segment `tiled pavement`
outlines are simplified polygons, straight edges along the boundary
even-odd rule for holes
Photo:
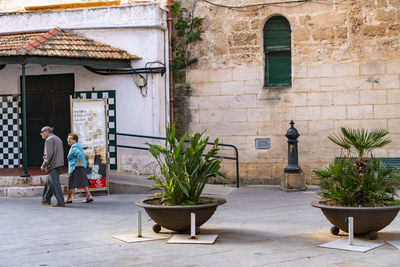
[[[41,205],[38,198],[0,198],[0,266],[342,266],[400,266],[400,251],[386,243],[381,247],[365,253],[342,251],[317,247],[317,245],[338,238],[329,234],[330,225],[320,211],[309,204],[318,197],[313,191],[286,193],[273,186],[247,186],[234,191],[226,196],[228,203],[219,207],[211,220],[202,227],[202,233],[220,234],[219,240],[213,245],[190,245],[166,244],[164,240],[139,243],[127,243],[111,238],[112,235],[134,232],[136,227],[136,211],[140,209],[134,205],[134,201],[146,195],[124,194],[105,196],[96,196],[94,202],[89,204],[80,203],[79,198],[65,208],[55,208]],[[396,218],[392,224],[380,232],[380,241],[386,238],[396,238],[400,240],[400,219]],[[143,213],[144,228],[150,228],[154,223]]]

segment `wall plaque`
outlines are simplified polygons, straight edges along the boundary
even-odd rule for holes
[[[270,149],[271,147],[271,143],[270,138],[256,138],[255,141],[255,148],[258,149]]]

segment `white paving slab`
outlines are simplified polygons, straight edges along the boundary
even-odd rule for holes
[[[114,235],[111,237],[122,241],[128,243],[144,242],[148,241],[161,240],[170,238],[173,234],[159,234],[155,233],[150,231],[145,231],[143,232],[141,237],[137,237],[137,233]]]
[[[320,245],[319,246],[319,247],[330,248],[334,249],[347,250],[352,251],[365,252],[383,245],[383,243],[369,242],[370,241],[354,240],[353,245],[349,245],[349,240],[347,239],[341,238],[343,239],[339,239]]]
[[[214,244],[216,240],[218,237],[218,235],[196,235],[195,238],[191,238],[191,235],[175,234],[166,242],[169,244]]]
[[[400,240],[388,240],[390,241],[386,241],[386,242],[395,247],[398,249],[400,249]]]

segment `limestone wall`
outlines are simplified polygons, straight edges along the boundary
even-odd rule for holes
[[[195,16],[204,17],[205,32],[202,40],[192,47],[193,55],[199,59],[198,63],[187,68],[187,80],[193,89],[189,100],[191,113],[191,132],[207,129],[208,135],[221,138],[223,142],[235,144],[240,149],[240,175],[247,182],[278,183],[280,174],[287,163],[287,147],[285,135],[291,119],[297,122],[295,126],[301,134],[299,141],[299,160],[308,182],[314,182],[311,170],[325,164],[341,153],[330,141],[326,137],[343,126],[372,128],[383,127],[390,131],[394,143],[376,152],[377,157],[400,157],[400,87],[399,83],[400,67],[400,0],[362,0],[334,4],[330,1],[324,1],[268,6],[252,12],[241,12],[200,2],[196,5]],[[292,86],[278,88],[263,88],[264,74],[263,27],[266,20],[273,15],[283,15],[289,20],[292,31]],[[255,150],[255,138],[271,138],[271,150]],[[260,1],[214,1],[228,5],[243,5]],[[232,164],[225,163],[225,168],[232,178],[234,169]]]

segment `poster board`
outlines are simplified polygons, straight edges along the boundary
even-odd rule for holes
[[[97,191],[108,190],[109,186],[108,185],[108,156],[107,146],[108,142],[107,133],[107,99],[96,100],[78,99],[71,99],[71,131],[79,136],[79,142],[84,150],[87,167],[87,177],[90,182],[89,191]],[[84,188],[77,188],[77,191],[84,191]]]

